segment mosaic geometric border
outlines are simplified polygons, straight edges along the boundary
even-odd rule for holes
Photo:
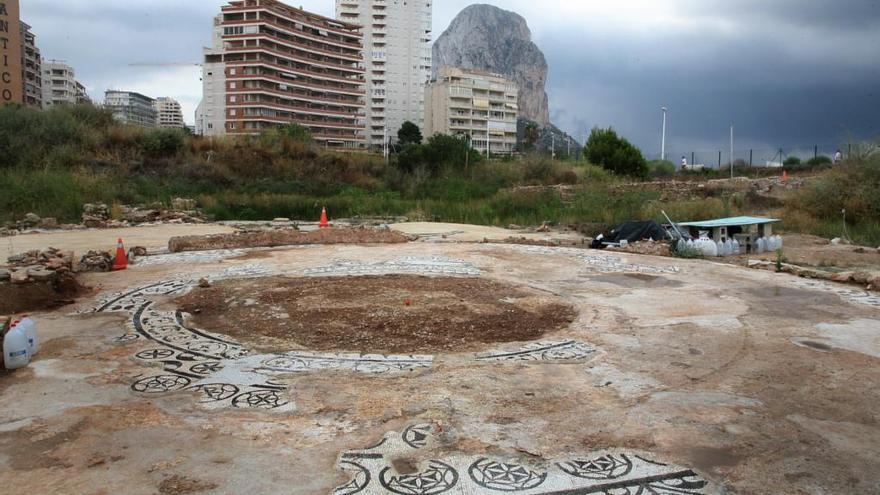
[[[438,445],[436,425],[431,424],[410,425],[403,433],[389,433],[374,447],[342,453],[338,462],[339,468],[349,475],[350,480],[334,490],[333,495],[376,495],[392,493],[402,495],[476,495],[506,493],[529,495],[585,495],[592,494],[615,495],[688,495],[709,494],[709,484],[691,469],[661,463],[640,452],[613,450],[575,455],[539,463],[526,463],[517,459],[456,454],[435,458],[430,455]],[[394,467],[394,460],[410,458],[428,459],[416,465],[416,472],[399,473]]]
[[[560,247],[534,246],[506,245],[502,244],[483,245],[491,249],[504,248],[530,254],[551,255],[562,255],[572,257],[583,263],[589,268],[601,273],[636,273],[656,275],[671,274],[677,274],[682,272],[681,268],[676,266],[655,266],[624,262],[622,258],[616,255],[600,254],[592,254],[596,252],[583,249]]]

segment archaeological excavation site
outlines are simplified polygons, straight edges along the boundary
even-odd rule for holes
[[[523,495],[793,493],[878,493],[876,422],[877,418],[880,296],[863,288],[718,262],[589,249],[575,232],[518,232],[466,225],[405,223],[394,225],[285,226],[165,225],[34,234],[14,238],[17,246],[60,245],[94,253],[66,266],[63,249],[45,253],[24,249],[66,283],[54,290],[43,279],[4,285],[7,312],[28,312],[40,343],[27,365],[0,375],[0,477],[35,493],[220,494],[243,493],[414,495],[519,493]],[[125,270],[108,254],[108,272],[88,264],[100,247],[113,247],[118,233],[139,244],[125,252]]]

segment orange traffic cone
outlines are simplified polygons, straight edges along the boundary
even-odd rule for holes
[[[113,271],[117,271],[126,269],[128,265],[128,261],[123,242],[120,237],[117,242],[117,246],[116,255],[112,269]]]
[[[330,226],[327,216],[326,207],[323,207],[322,210],[320,219],[319,228],[329,228]]]

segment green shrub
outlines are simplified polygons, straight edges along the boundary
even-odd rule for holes
[[[797,157],[791,156],[784,160],[783,165],[786,167],[792,167],[797,166],[801,164],[801,159]]]
[[[141,137],[140,144],[144,155],[151,158],[166,158],[175,157],[184,147],[184,140],[186,135],[182,129],[155,129],[144,133]]]
[[[601,166],[617,175],[623,175],[641,178],[646,177],[648,172],[648,164],[642,155],[641,151],[624,138],[619,137],[612,128],[605,129],[593,128],[585,149],[585,155],[590,162]]]
[[[649,176],[656,178],[665,178],[670,177],[675,174],[676,169],[675,165],[671,161],[665,160],[653,160],[648,162]]]
[[[820,155],[810,159],[805,163],[811,168],[817,168],[832,165],[833,161],[829,156]]]

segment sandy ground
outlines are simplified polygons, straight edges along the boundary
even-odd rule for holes
[[[880,250],[876,247],[863,247],[851,245],[831,245],[827,239],[810,235],[786,234],[784,238],[784,254],[790,263],[806,266],[847,269],[867,268],[877,270],[880,265]],[[749,255],[753,259],[776,260],[776,253],[764,253],[760,255]]]
[[[3,258],[31,250],[42,250],[52,247],[56,247],[82,254],[90,250],[115,251],[117,238],[122,238],[127,247],[141,246],[151,250],[167,248],[169,239],[176,236],[230,233],[235,230],[225,226],[210,224],[165,224],[163,225],[147,226],[113,229],[94,229],[79,231],[67,231],[31,234],[26,234],[3,238],[0,242]]]
[[[538,233],[525,230],[512,230],[496,227],[443,223],[413,222],[409,223],[395,224],[389,226],[394,230],[410,235],[418,236],[424,240],[431,241],[466,242],[480,242],[485,239],[491,241],[504,241],[511,237],[522,238],[533,241],[543,241],[547,242],[560,241],[566,244],[582,242],[583,236],[575,232],[568,232],[564,233],[558,232]]]
[[[215,255],[85,277],[85,282],[104,292],[122,291],[129,295],[82,301],[81,308],[100,306],[101,312],[72,316],[69,308],[35,315],[44,346],[28,368],[0,376],[0,478],[6,486],[26,486],[28,493],[136,494],[181,493],[378,494],[601,493],[880,494],[880,338],[880,302],[848,287],[811,283],[787,276],[714,263],[559,249],[485,244],[413,243],[378,247],[341,246],[280,249],[218,262]],[[173,300],[188,286],[169,281],[230,276],[354,276],[386,273],[479,277],[552,295],[577,309],[574,324],[534,342],[487,344],[484,348],[422,356],[363,356],[372,349],[350,349],[350,354],[255,355],[226,336],[203,332],[175,319]]]

